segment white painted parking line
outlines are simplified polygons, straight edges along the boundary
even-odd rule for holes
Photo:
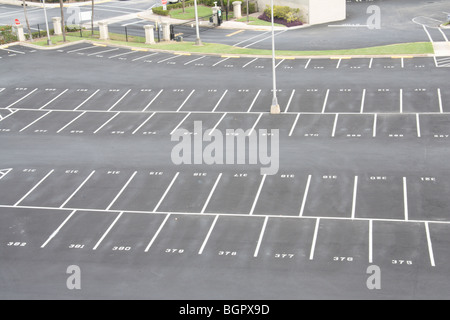
[[[183,102],[177,110],[176,112],[179,112],[187,102],[194,93],[195,92],[195,88],[194,90],[192,90],[190,94],[188,96]]]
[[[189,112],[180,122],[172,131],[170,134],[171,135],[173,135],[184,122],[191,114],[191,112]]]
[[[305,191],[304,194],[300,211],[299,216],[302,217],[303,217],[304,211],[306,204],[307,199],[310,187],[312,176],[313,175],[309,175],[308,178],[306,185]]]
[[[41,248],[45,248],[48,244],[60,231],[64,226],[71,218],[77,211],[78,210],[73,210],[69,215],[63,222],[51,235],[44,243],[45,244],[42,244]]]
[[[249,214],[250,216],[253,215],[256,205],[259,199],[260,194],[262,190],[263,186],[267,176],[265,173],[261,180],[261,182],[258,189],[256,196],[251,209]]]
[[[147,21],[141,20],[139,21],[131,22],[126,24],[120,25],[123,27],[130,26],[128,25],[133,25],[141,23],[145,23]]]
[[[131,89],[129,89],[115,104],[108,109],[108,111],[113,111],[111,110],[115,108],[114,107],[118,105],[131,91]]]
[[[56,132],[56,133],[60,133],[61,132],[76,121],[86,113],[87,112],[83,112],[80,114],[75,118],[68,123]]]
[[[233,45],[235,47],[245,42],[247,42],[254,39],[262,36],[270,32],[271,31],[268,31],[264,32],[260,34],[244,40]]]
[[[335,116],[335,117],[332,133],[332,137],[334,138],[336,133],[337,125],[339,117],[339,116],[338,112]]]
[[[7,88],[0,88],[0,93],[6,89]]]
[[[427,35],[431,43],[435,43],[434,42],[428,30],[424,24],[423,27],[423,28]]]
[[[18,131],[21,132],[22,132],[30,127],[45,117],[51,113],[53,112],[51,111],[50,111],[46,113],[45,114],[34,121],[26,126],[20,130]]]
[[[117,57],[121,57],[122,56],[132,54],[137,52],[135,51],[129,51],[131,52],[127,52],[120,54],[109,57],[108,59],[112,59]]]
[[[158,53],[153,53],[151,54],[142,56],[131,60],[132,62],[140,60],[146,58],[156,55],[158,55]]]
[[[133,135],[141,129],[156,113],[155,112],[151,114],[141,125],[132,132],[132,136]]]
[[[97,94],[100,90],[99,88],[98,90],[97,90],[90,96],[84,101],[74,109],[72,110],[74,111],[78,110],[81,107]]]
[[[400,113],[403,113],[403,89],[400,89]]]
[[[165,89],[161,89],[158,93],[149,103],[142,111],[142,112],[146,112],[147,110],[151,105],[159,96],[164,90]]]
[[[443,112],[443,104],[442,99],[441,90],[439,87],[438,92],[438,96],[440,111],[441,115]]]
[[[293,98],[296,91],[294,88],[293,90],[287,104],[286,108],[284,112],[287,113],[289,109]]]
[[[408,200],[407,183],[407,179],[405,176],[403,179],[403,184],[404,202],[404,220],[407,221],[409,220],[409,215]]]
[[[373,137],[376,138],[377,136],[377,123],[378,115],[376,114],[374,114],[373,132]]]
[[[362,99],[360,113],[363,114],[364,112],[365,103],[366,93],[366,89],[363,90]]]
[[[359,177],[357,176],[355,176],[354,185],[353,195],[352,210],[351,219],[355,219],[356,211],[356,203],[357,197],[358,185],[358,181]]]
[[[84,47],[79,49],[68,51],[67,52],[67,53],[71,53],[87,50],[87,49],[98,48],[95,46],[90,46],[88,47]]]
[[[225,90],[223,94],[215,106],[211,112],[215,112],[216,110],[219,106],[222,101],[227,93],[228,93],[228,90],[229,89]]]
[[[18,54],[26,54],[23,52],[14,50],[7,48],[9,49],[5,49],[1,48],[0,49],[1,50],[9,52],[12,52]]]
[[[301,114],[299,113],[298,113],[293,124],[291,129],[289,133],[289,137],[291,137],[296,127],[296,123],[297,124]]]
[[[0,117],[0,122],[6,119],[14,114],[19,110],[17,108],[16,110],[12,111],[14,110],[11,110],[10,109],[11,113],[4,117]]]
[[[309,64],[311,63],[312,59],[309,59],[306,64],[305,67],[305,69],[308,69]]]
[[[212,65],[212,67],[214,67],[223,62],[229,60],[227,59],[231,59],[228,57],[224,59],[223,59]]]
[[[99,131],[109,123],[121,113],[119,112],[116,113],[116,114],[109,119],[96,130],[92,133],[95,134],[99,132]]]
[[[165,62],[179,57],[179,55],[174,55],[174,56],[167,58],[157,62],[157,64]]]
[[[14,169],[11,168],[7,169],[1,169],[0,172],[0,180],[4,178],[7,174],[13,170]]]
[[[339,68],[341,64],[342,60],[341,57],[338,61],[336,68],[336,69],[340,69]]]
[[[326,109],[326,106],[327,104],[330,91],[330,89],[328,89],[326,93],[325,100],[324,98],[323,108],[321,113],[324,114]]]
[[[17,202],[12,206],[15,207],[16,207],[26,198],[41,184],[55,171],[53,170],[52,170],[43,178],[29,191]]]
[[[242,68],[244,68],[251,64],[252,63],[258,60],[258,58],[256,58],[252,60],[244,65],[243,66]]]
[[[184,65],[188,65],[194,62],[202,59],[206,57],[207,56],[201,56],[201,57],[191,60],[185,63],[184,64]]]
[[[262,39],[258,40],[243,47],[243,48],[247,48],[254,45],[258,43],[272,38],[272,34],[271,36],[266,37]],[[279,35],[287,31],[288,30],[283,30],[273,35],[274,37]]]
[[[425,222],[425,227],[427,239],[429,255],[430,259],[431,266],[434,267],[436,266],[435,261],[433,249],[430,233],[429,227],[429,223],[427,222]]]
[[[373,220],[369,220],[369,264],[372,264],[373,262]]]
[[[315,228],[312,244],[310,254],[309,260],[314,260],[315,249],[318,235],[320,220],[320,218],[317,218]]]
[[[109,211],[111,208],[122,194],[128,186],[132,181],[136,175],[137,173],[137,171],[135,171],[126,183],[113,200],[110,204],[106,209],[106,211]]]
[[[204,241],[198,253],[200,255],[202,255],[203,252],[205,247],[216,224],[218,220],[219,216],[220,215],[216,215],[214,220],[212,224]]]
[[[109,233],[121,217],[122,216],[124,212],[120,212],[116,218],[109,227],[100,239],[96,244],[93,249],[94,251],[97,250],[97,249]]]
[[[374,58],[371,58],[369,64],[369,69],[372,69]]]
[[[79,186],[66,200],[59,208],[61,209],[65,207],[65,206],[79,191],[90,179],[95,173],[97,171],[93,170],[89,175]]]
[[[27,94],[23,97],[19,99],[5,108],[6,109],[8,109],[25,99],[32,94],[38,90],[38,88],[35,89]]]
[[[417,130],[418,139],[419,138],[421,138],[421,133],[420,118],[419,114],[417,112],[416,116]]]
[[[170,218],[171,214],[168,214],[164,220],[161,224],[159,228],[152,239],[148,245],[145,250],[145,252],[148,252],[151,247],[155,241],[161,231],[168,220]]]
[[[160,206],[166,197],[168,193],[172,187],[179,175],[179,172],[177,172],[163,195],[154,209],[153,212],[157,212]]]
[[[248,134],[249,137],[252,134],[260,120],[263,115],[263,113],[260,113],[260,114],[255,122],[253,126],[250,130]]]
[[[404,59],[402,56],[401,61],[401,67],[403,70],[404,66]]]
[[[449,40],[446,35],[442,30],[441,28],[438,28],[439,32],[440,31],[444,38],[446,42],[449,42]]]
[[[220,173],[209,195],[200,213],[204,213],[216,189],[218,184],[221,179],[222,175],[222,173]]]
[[[55,101],[67,92],[70,89],[67,89],[65,90],[53,99],[40,108],[38,109],[41,110],[43,109]]]
[[[119,48],[113,48],[115,49],[103,50],[105,51],[95,52],[87,55],[87,56],[98,55],[105,53],[106,53],[119,50]]]
[[[269,217],[267,215],[264,220],[264,223],[262,228],[261,231],[257,245],[256,249],[255,250],[254,256],[255,258],[258,257],[259,252],[262,241],[264,236],[268,221]]]
[[[285,60],[286,59],[282,59],[280,62],[275,65],[275,69],[279,67],[278,66],[282,64]]]
[[[210,130],[209,135],[213,135],[212,134],[217,128],[222,121],[228,113],[224,113],[220,119],[218,121],[214,127]]]
[[[432,57],[434,58],[435,66],[438,67],[439,67],[439,66],[436,56]]]
[[[247,111],[247,113],[250,112],[257,100],[262,90],[260,89],[257,93]]]

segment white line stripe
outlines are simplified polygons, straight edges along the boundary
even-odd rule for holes
[[[132,62],[136,61],[152,56],[159,54],[157,53],[153,53],[151,54],[142,56],[131,60]]]
[[[253,126],[250,130],[248,134],[249,137],[252,134],[260,120],[263,115],[263,113],[260,113],[260,114],[255,122]]]
[[[372,264],[373,262],[373,220],[369,220],[369,263]]]
[[[235,44],[235,45],[232,46],[237,46],[245,42],[247,42],[254,39],[255,38],[257,38],[262,36],[270,32],[271,31],[268,31],[264,32],[260,34],[247,39]]]
[[[67,89],[65,90],[53,99],[46,104],[40,108],[38,109],[41,110],[43,109],[56,100],[68,91],[70,89]]]
[[[35,89],[29,93],[27,94],[23,97],[6,107],[5,109],[8,109],[21,101],[25,99],[39,89],[37,88]]]
[[[157,62],[157,64],[165,62],[176,58],[181,57],[178,55],[174,55],[174,56],[167,58]]]
[[[443,29],[438,28],[439,32],[440,31],[444,38],[446,42],[449,42],[449,40],[446,35],[442,30]]]
[[[369,69],[372,69],[374,59],[372,58],[371,57],[369,65]]]
[[[201,57],[194,59],[185,63],[184,65],[187,65],[194,62],[204,58],[207,56],[201,56]]]
[[[216,66],[221,63],[231,58],[228,58],[230,57],[226,58],[217,62],[218,63],[213,64],[212,67]]]
[[[256,205],[259,199],[260,194],[262,190],[265,180],[267,176],[266,173],[261,180],[261,182],[258,189],[256,196],[251,209],[249,214],[250,216],[253,215]]]
[[[301,114],[299,114],[301,113],[297,114],[296,118],[290,131],[289,136],[290,137],[291,137],[295,129],[297,123],[299,119]]]
[[[164,90],[165,89],[161,89],[158,93],[149,103],[142,111],[143,112],[147,111],[147,110],[151,105],[159,96]]]
[[[4,91],[6,88],[0,88],[0,93]]]
[[[87,112],[83,112],[80,114],[75,118],[68,123],[56,132],[57,133],[59,133],[65,129],[81,117]]]
[[[116,196],[114,199],[106,209],[106,211],[109,211],[114,204],[122,194],[128,186],[132,181],[137,173],[137,171],[135,171],[123,187],[120,191]]]
[[[272,36],[269,36],[264,38],[249,44],[243,47],[243,48],[247,48],[258,43],[272,38]],[[277,36],[287,31],[288,30],[284,30],[277,33],[273,35],[276,36]]]
[[[309,59],[306,65],[305,64],[305,69],[307,69],[312,60],[313,59]]]
[[[164,220],[161,224],[159,228],[152,239],[148,245],[145,250],[145,252],[148,252],[151,247],[159,234],[163,228],[167,221],[171,215],[172,214],[168,214]]]
[[[365,103],[366,93],[366,89],[364,89],[363,92],[362,97],[361,108],[360,113],[363,114],[364,112]]]
[[[218,220],[219,216],[220,215],[216,215],[214,220],[212,224],[204,241],[198,253],[199,255],[203,255],[202,254],[207,243],[214,228]]]
[[[97,46],[92,46],[88,47],[84,47],[79,49],[68,51],[65,53],[71,53],[85,50],[95,48],[97,48]]]
[[[400,89],[400,113],[403,113],[403,89]]]
[[[94,247],[93,249],[95,252],[102,242],[106,237],[118,221],[120,219],[124,212],[120,212],[119,214],[113,222],[106,231],[101,238]]]
[[[213,135],[212,134],[217,128],[222,121],[225,117],[228,114],[226,113],[225,112],[213,128],[209,133],[209,135]]]
[[[337,64],[336,69],[339,69],[340,65],[342,61],[342,59],[340,58]]]
[[[137,52],[135,51],[129,51],[131,52],[127,52],[120,54],[109,57],[108,59],[112,59],[117,57],[121,57],[122,56],[132,54]]]
[[[215,106],[211,112],[215,112],[218,107],[227,93],[228,91],[228,89],[226,90],[225,91]]]
[[[170,134],[171,135],[173,135],[175,131],[179,130],[178,129],[191,114],[190,111],[181,121],[172,131]]]
[[[438,95],[439,103],[440,112],[442,115],[443,111],[443,104],[442,99],[441,90],[439,87],[438,91]]]
[[[52,170],[43,178],[28,192],[15,204],[12,206],[15,207],[17,206],[26,198],[41,184],[55,171],[53,170]]]
[[[138,21],[132,22],[126,24],[120,25],[123,27],[130,26],[128,25],[133,25],[141,23],[145,23],[147,21],[143,20]]]
[[[374,138],[377,137],[377,123],[378,115],[376,114],[374,114],[374,118],[373,131],[373,136]]]
[[[213,195],[218,184],[221,179],[222,175],[222,173],[220,173],[209,195],[200,213],[204,213]]]
[[[417,131],[418,138],[421,138],[421,131],[420,120],[419,113],[416,114]]]
[[[131,89],[129,89],[115,104],[108,109],[108,111],[110,111],[120,103],[131,91]]]
[[[402,56],[401,61],[401,67],[403,70],[404,66],[404,59]]]
[[[96,52],[86,55],[88,56],[97,55],[105,53],[119,50],[119,48],[113,48],[115,49],[103,50],[105,51]]]
[[[301,217],[303,217],[304,212],[308,195],[310,187],[312,176],[313,175],[309,175],[308,178],[306,185],[305,190],[301,207],[299,215]]]
[[[155,112],[151,114],[141,125],[132,132],[132,136],[133,135],[141,129],[156,113]]]
[[[120,114],[119,112],[117,113],[108,120],[96,130],[92,133],[95,134],[97,133],[109,123]]]
[[[96,171],[94,169],[89,175],[80,185],[67,199],[59,208],[61,209],[65,207],[65,206],[79,191],[88,181],[93,175]]]
[[[318,235],[320,220],[320,218],[317,218],[315,228],[313,240],[310,254],[310,258],[308,258],[312,261],[314,259],[314,255],[315,251],[316,243]]]
[[[71,218],[77,211],[78,210],[73,210],[69,215],[64,221],[51,235],[45,242],[41,247],[41,248],[45,248],[50,241],[58,234],[63,227]]]
[[[290,97],[285,110],[284,112],[287,113],[290,107],[290,105],[293,99],[293,97],[296,91],[294,88],[293,90]]]
[[[242,68],[244,68],[251,64],[252,63],[258,60],[258,58],[256,58],[252,60],[244,65]]]
[[[195,92],[195,88],[194,90],[192,90],[190,94],[188,96],[180,106],[177,110],[178,113],[187,102],[194,93]]]
[[[433,249],[430,233],[429,227],[429,223],[427,222],[425,222],[425,226],[427,239],[429,255],[430,259],[431,266],[434,267],[436,266],[435,261]]]
[[[99,89],[96,91],[84,101],[74,109],[72,110],[75,111],[77,110],[86,103],[100,91],[100,89]]]
[[[172,187],[176,180],[179,175],[179,172],[177,172],[171,182],[167,188],[165,192],[161,198],[153,211],[153,212],[157,212],[160,206],[164,200],[168,193]]]
[[[247,109],[247,113],[250,112],[257,100],[262,90],[260,89],[257,93],[252,102],[248,110]]]
[[[326,93],[325,99],[324,101],[323,108],[321,113],[324,114],[325,112],[328,99],[330,91],[330,89],[328,89]]]
[[[357,192],[358,190],[358,176],[355,176],[354,185],[353,195],[352,210],[351,219],[355,219],[356,211]]]
[[[336,133],[338,118],[339,118],[339,114],[336,114],[335,117],[335,119],[332,132],[332,137],[334,138]]]
[[[267,215],[264,220],[264,222],[259,238],[256,249],[255,250],[254,256],[255,258],[258,257],[259,252],[260,248],[264,235],[268,221],[269,217]]]
[[[53,112],[51,111],[50,111],[46,113],[45,114],[34,121],[26,126],[20,130],[18,131],[21,132],[22,132],[36,123],[45,117],[49,114]]]
[[[282,59],[277,65],[276,63],[275,69],[285,61],[285,59]]]
[[[425,25],[422,25],[425,32],[426,32],[431,43],[435,43],[434,42],[429,32],[428,31],[428,30]]]
[[[405,176],[403,179],[404,198],[404,211],[405,221],[408,221],[409,219],[408,199],[407,184],[407,180]]]
[[[11,112],[11,113],[6,116],[1,118],[0,121],[1,122],[14,114],[19,110],[15,110]]]
[[[435,62],[436,67],[439,67],[438,62],[436,56],[433,57]]]

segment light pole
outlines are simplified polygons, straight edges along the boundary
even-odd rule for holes
[[[202,46],[202,43],[200,38],[199,29],[198,9],[197,6],[197,0],[194,0],[195,20],[196,18],[196,40],[195,45],[198,46]]]
[[[274,20],[274,7],[273,0],[271,0],[271,8],[272,14],[271,18],[272,28],[272,59],[273,81],[273,98],[271,107],[270,112],[272,114],[280,114],[280,107],[278,103],[277,96],[276,79],[276,75],[275,54],[275,47]]]
[[[52,44],[50,36],[48,21],[47,15],[46,11],[45,0],[41,0],[43,1],[43,7],[45,19],[46,26],[47,38],[47,43],[49,46],[52,45]]]

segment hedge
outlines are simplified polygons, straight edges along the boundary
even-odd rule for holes
[[[12,27],[10,26],[3,26],[1,27],[0,28],[0,44],[2,45],[8,43],[14,42],[18,40],[16,36],[12,33]]]
[[[274,6],[274,19],[280,19],[284,20],[288,23],[295,22],[300,22],[301,20],[300,13],[300,9],[296,8],[291,8],[287,6]],[[264,9],[264,13],[267,17],[271,18],[272,12],[271,7],[267,5],[265,11]]]
[[[158,15],[167,16],[171,13],[169,13],[170,10],[183,8],[183,3],[180,1],[179,3],[171,4],[167,5],[167,10],[163,10],[163,6],[159,7],[152,8],[153,13]],[[214,6],[214,0],[197,0],[197,4],[212,7]],[[249,13],[251,14],[256,12],[256,3],[249,3]],[[247,10],[246,1],[244,0],[242,4],[242,14],[246,14]],[[189,7],[194,6],[194,0],[190,0],[185,2],[185,7]],[[228,0],[222,0],[225,7],[227,6]],[[230,11],[232,11],[232,5],[230,2]],[[221,1],[216,1],[219,6]],[[235,0],[230,0],[231,3]],[[225,8],[222,9],[225,10]]]

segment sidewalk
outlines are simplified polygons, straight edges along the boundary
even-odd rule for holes
[[[450,42],[433,42],[434,52],[435,50],[435,56],[439,57],[444,56],[450,56]]]

